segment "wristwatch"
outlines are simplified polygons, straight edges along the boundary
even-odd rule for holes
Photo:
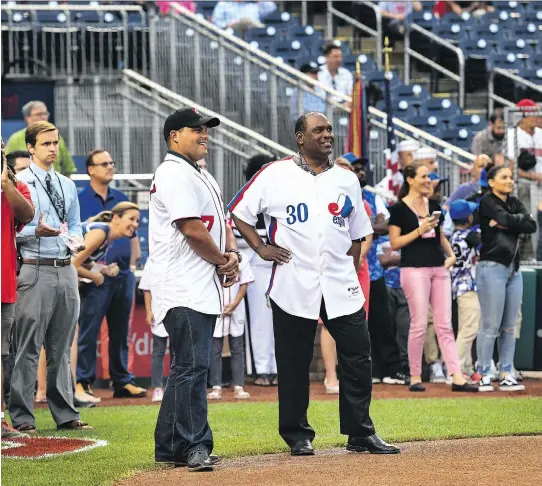
[[[233,253],[237,254],[238,258],[238,262],[241,263],[242,261],[242,256],[240,252],[238,250],[234,249],[227,249],[226,251],[225,249],[225,253]]]

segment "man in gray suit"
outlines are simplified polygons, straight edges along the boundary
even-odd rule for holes
[[[76,268],[71,263],[71,251],[78,251],[82,244],[82,232],[76,186],[70,179],[56,172],[53,167],[58,154],[59,134],[55,126],[44,120],[28,126],[25,133],[26,146],[32,157],[30,167],[17,175],[29,188],[36,211],[34,219],[18,235],[22,258],[22,264],[17,288],[18,296],[15,312],[15,335],[16,355],[11,381],[11,392],[9,410],[13,425],[19,432],[36,433],[35,418],[33,414],[34,394],[38,360],[41,348],[45,346],[47,361],[47,401],[58,429],[77,430],[90,428],[87,423],[82,422],[73,402],[73,387],[68,350],[73,341],[80,305]]]

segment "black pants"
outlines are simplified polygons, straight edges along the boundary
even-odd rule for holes
[[[309,370],[313,355],[314,340],[317,326],[317,321],[291,315],[282,310],[275,302],[271,301],[272,306],[278,379],[279,411],[279,434],[290,447],[302,439],[314,440],[315,433],[307,419],[307,411],[309,403]],[[341,378],[339,399],[340,433],[353,437],[362,437],[374,434],[374,428],[369,412],[372,391],[370,345],[368,329],[363,308],[351,315],[328,319],[323,300],[319,316],[336,342],[339,370]]]
[[[393,375],[402,371],[399,349],[395,335],[392,326],[389,314],[388,295],[385,279],[381,278],[370,283],[370,297],[368,325],[371,343],[371,352],[373,363],[373,377],[381,378]]]

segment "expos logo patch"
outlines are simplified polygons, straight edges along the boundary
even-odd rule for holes
[[[102,447],[108,445],[108,441],[83,438],[77,439],[62,437],[30,437],[26,438],[16,438],[2,439],[1,448],[3,458],[24,459],[40,459],[62,455],[87,451],[97,447]]]
[[[345,220],[351,213],[353,209],[353,205],[351,200],[348,195],[340,194],[337,202],[333,202],[328,205],[328,209],[333,216],[333,222],[341,227],[345,227]]]

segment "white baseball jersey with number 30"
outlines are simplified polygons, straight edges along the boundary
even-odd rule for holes
[[[225,252],[225,215],[220,189],[214,178],[208,172],[199,170],[196,166],[175,152],[168,151],[164,161],[156,170],[150,191],[149,216],[149,257],[151,261],[149,276],[149,285],[152,297],[152,308],[156,322],[162,322],[169,309],[176,307],[187,307],[202,313],[219,315],[222,311],[222,289],[215,265],[206,261],[193,251],[176,225],[176,221],[192,218],[199,218],[205,224],[210,235],[221,251]]]
[[[318,320],[322,296],[325,302],[327,314],[330,319],[355,313],[361,309],[365,300],[356,273],[352,257],[347,255],[353,240],[364,238],[373,232],[370,220],[363,206],[361,189],[356,175],[338,166],[334,166],[315,176],[303,170],[290,157],[266,165],[242,188],[229,205],[230,211],[241,220],[254,226],[259,213],[263,214],[268,229],[269,241],[290,251],[293,257],[289,263],[274,266],[268,291],[270,298],[282,309],[291,315]]]

